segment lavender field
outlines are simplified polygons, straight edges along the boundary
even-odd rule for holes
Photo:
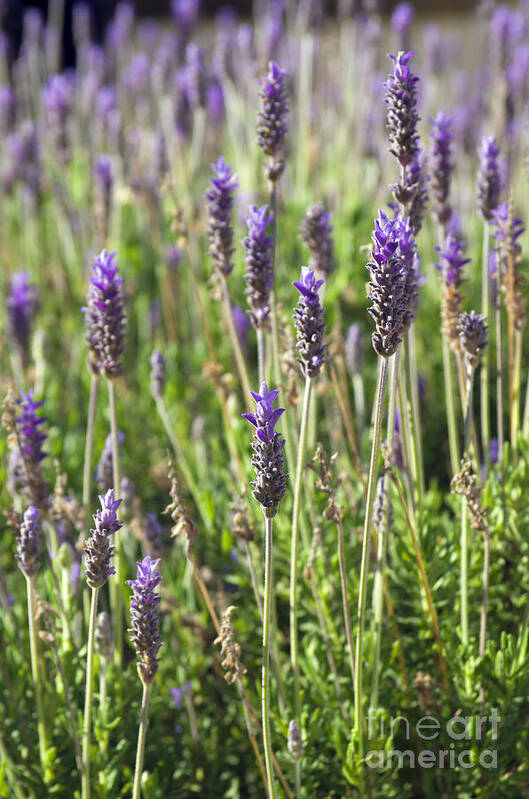
[[[120,1],[101,38],[89,4],[73,8],[76,68],[65,68],[61,58],[61,3],[51,2],[47,23],[35,8],[24,12],[21,49],[0,32],[0,397],[0,799],[165,799],[171,797],[295,799],[523,799],[529,795],[529,340],[526,332],[529,198],[529,1],[508,5],[485,2],[464,17],[423,17],[406,1],[389,10],[376,0],[341,0],[331,9],[321,0],[256,0],[251,19],[227,7],[207,17],[196,0],[172,0],[164,20],[136,18],[133,6]]]

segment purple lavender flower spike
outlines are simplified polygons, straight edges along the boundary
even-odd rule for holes
[[[208,222],[209,252],[212,259],[214,268],[220,272],[227,278],[233,269],[232,256],[234,251],[233,242],[233,231],[231,221],[231,217],[233,202],[233,193],[238,187],[238,178],[236,173],[232,172],[232,164],[227,164],[224,158],[220,157],[216,164],[211,165],[215,174],[211,181],[210,190],[205,194],[208,202]]]
[[[144,549],[151,557],[160,558],[162,554],[164,546],[164,530],[159,521],[156,513],[150,512],[146,514],[143,530],[143,535]]]
[[[101,494],[106,494],[109,489],[113,487],[113,472],[112,449],[112,435],[108,433],[98,464],[96,472],[96,479],[98,490]],[[118,430],[118,438],[119,454],[121,457],[121,446],[124,440],[124,434]]]
[[[439,263],[434,266],[441,272],[443,283],[447,284],[456,288],[460,287],[463,281],[463,266],[471,261],[463,256],[463,252],[465,248],[465,241],[456,237],[452,234],[448,234],[442,247],[435,248],[439,253]]]
[[[464,353],[466,363],[468,368],[475,369],[479,362],[480,355],[487,345],[488,341],[488,329],[485,317],[472,310],[468,313],[464,312],[459,314],[458,328],[461,347]]]
[[[391,18],[391,26],[393,31],[399,38],[399,49],[404,50],[408,50],[410,43],[410,36],[415,14],[413,6],[407,2],[400,2],[394,9]]]
[[[159,350],[155,349],[152,354],[150,359],[151,369],[151,392],[154,397],[163,397],[165,391],[166,377],[166,365],[164,357]]]
[[[159,631],[159,610],[160,596],[154,592],[161,579],[160,574],[157,568],[160,560],[145,556],[141,562],[137,562],[137,579],[126,581],[133,591],[131,598],[131,626],[129,630],[130,636],[138,658],[137,668],[141,680],[144,685],[150,685],[153,681],[158,670],[159,659],[157,655],[162,643]]]
[[[306,378],[314,378],[319,374],[326,360],[327,354],[327,346],[324,341],[325,327],[323,316],[324,311],[320,301],[318,291],[325,281],[324,279],[316,279],[315,274],[310,267],[302,267],[300,280],[293,283],[300,293],[298,303],[293,315],[297,332],[297,340],[296,345],[300,356],[298,360]]]
[[[404,168],[413,161],[419,151],[419,139],[416,128],[419,120],[417,109],[417,93],[416,84],[419,79],[410,70],[408,64],[415,52],[399,51],[397,55],[389,54],[394,63],[393,72],[389,75],[385,85],[386,124],[390,146],[390,151]]]
[[[34,505],[41,508],[45,505],[48,497],[48,487],[42,476],[41,462],[48,454],[42,450],[47,435],[39,429],[46,421],[45,417],[37,417],[37,410],[44,405],[43,401],[37,402],[33,401],[33,388],[27,394],[21,391],[21,398],[16,401],[21,409],[21,414],[17,419],[19,452],[22,460],[19,464],[20,468],[19,478],[22,494]]]
[[[311,254],[309,265],[317,274],[329,275],[334,268],[334,252],[332,234],[331,213],[326,211],[322,203],[317,203],[312,205],[307,209],[299,229],[302,240],[308,246]]]
[[[87,300],[87,305],[84,309],[85,315],[86,339],[90,350],[89,365],[95,374],[102,374],[109,378],[115,378],[123,372],[122,358],[125,338],[124,322],[125,318],[124,314],[121,287],[122,281],[117,264],[117,255],[103,250],[93,264]]]
[[[9,336],[13,345],[17,348],[22,358],[25,366],[29,359],[29,349],[32,325],[37,308],[37,289],[29,280],[29,274],[24,271],[15,271],[8,284],[7,313]]]
[[[20,568],[27,578],[32,578],[37,572],[39,568],[39,557],[41,548],[40,535],[39,510],[35,506],[30,506],[25,512],[17,533],[17,553],[16,558]]]
[[[74,82],[71,76],[66,74],[57,74],[51,76],[48,82],[42,91],[42,102],[48,126],[56,152],[62,164],[67,164],[70,156],[70,146],[68,124],[74,101]]]
[[[246,313],[244,311],[238,304],[232,306],[232,312],[234,324],[243,353],[247,354],[248,350],[248,334],[251,324]]]
[[[432,172],[431,178],[432,198],[432,211],[435,218],[441,225],[445,225],[451,217],[452,210],[449,204],[450,181],[453,168],[452,152],[453,130],[453,118],[439,111],[435,118],[430,120],[432,124],[431,136],[432,144],[431,164]]]
[[[285,164],[285,144],[287,129],[288,104],[285,83],[287,73],[271,60],[268,72],[262,82],[259,94],[259,107],[257,121],[257,141],[259,146],[268,159],[265,169],[267,178],[273,183],[279,179],[284,170]]]
[[[398,214],[391,219],[380,209],[373,235],[372,261],[366,264],[371,276],[368,286],[367,295],[372,304],[368,311],[375,322],[375,331],[372,335],[372,343],[378,355],[388,358],[393,355],[401,341],[404,334],[414,318],[418,295],[418,277],[415,246],[409,219]]]
[[[267,227],[273,221],[273,216],[267,214],[267,204],[259,208],[254,205],[250,207],[247,220],[248,234],[243,240],[246,253],[245,260],[247,268],[244,277],[247,284],[245,292],[250,310],[250,320],[255,329],[269,329],[270,299],[274,281],[271,253],[272,239],[267,233]]]
[[[122,522],[117,519],[117,511],[122,499],[115,499],[113,489],[109,489],[104,496],[99,496],[101,507],[93,517],[95,526],[91,530],[91,534],[86,543],[84,551],[85,563],[85,572],[88,585],[93,589],[99,589],[106,583],[111,574],[115,574],[115,570],[111,563],[111,559],[114,552],[114,547],[110,542],[110,536],[117,532],[122,526]]]
[[[266,517],[271,519],[276,515],[280,501],[285,495],[288,476],[285,472],[285,467],[283,451],[285,442],[274,428],[284,409],[280,408],[274,409],[273,404],[279,392],[275,390],[269,391],[267,383],[263,382],[260,387],[260,393],[250,392],[256,403],[255,414],[247,413],[241,414],[256,428],[252,446],[253,451],[252,462],[256,476],[256,480],[251,482],[253,496],[260,504]]]
[[[499,155],[499,149],[497,146],[495,137],[491,136],[483,139],[478,150],[478,154],[480,158],[480,166],[477,179],[477,198],[479,211],[484,219],[490,222],[493,218],[493,214],[499,203],[500,187],[500,175],[498,159]]]
[[[345,344],[345,362],[348,370],[351,375],[361,374],[363,363],[363,350],[364,350],[360,325],[354,322],[349,328],[347,332]]]
[[[407,206],[407,211],[415,236],[419,233],[422,227],[425,213],[429,198],[428,191],[428,184],[430,180],[430,176],[427,171],[426,159],[422,149],[419,149],[417,154],[413,161],[406,170],[406,194],[401,198],[397,195],[394,197],[402,204],[410,203]],[[396,188],[400,188],[399,183]]]

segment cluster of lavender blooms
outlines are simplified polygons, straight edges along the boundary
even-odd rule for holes
[[[453,119],[441,111],[431,120],[432,124],[431,136],[432,144],[431,163],[432,175],[431,179],[432,203],[432,210],[434,217],[440,225],[445,225],[449,222],[452,212],[449,202],[450,182],[453,168],[452,147],[453,133],[452,129]]]
[[[98,463],[95,476],[99,494],[106,494],[109,489],[113,487],[113,473],[112,450],[112,435],[108,434]],[[122,431],[118,431],[118,445],[121,455],[121,446],[124,441],[124,435]]]
[[[113,488],[109,489],[105,495],[99,497],[101,507],[93,517],[94,523],[91,534],[86,543],[84,551],[86,580],[91,589],[99,589],[105,584],[111,575],[116,573],[111,563],[111,559],[114,552],[114,547],[111,542],[111,536],[117,532],[122,526],[122,522],[117,517],[117,511],[122,499],[115,499]]]
[[[26,393],[21,391],[21,397],[15,401],[20,409],[20,415],[16,417],[16,443],[10,454],[8,469],[8,484],[12,494],[21,496],[28,502],[41,509],[46,506],[49,498],[49,488],[42,471],[42,461],[48,456],[43,447],[48,435],[41,429],[47,418],[37,415],[37,411],[44,405],[44,401],[34,401],[33,388]]]
[[[39,568],[39,559],[41,548],[40,533],[39,510],[31,505],[25,512],[17,532],[17,553],[16,558],[20,568],[27,578],[32,578],[37,572]]]
[[[321,304],[318,291],[324,283],[324,279],[317,279],[314,273],[310,267],[302,267],[300,280],[293,283],[300,293],[298,304],[294,311],[294,318],[297,334],[297,340],[296,344],[299,355],[299,363],[306,378],[314,378],[319,374],[325,362],[327,354],[327,346],[324,340],[325,324],[323,317],[323,308]]]
[[[458,328],[461,346],[464,353],[466,363],[469,368],[474,369],[478,366],[480,355],[488,344],[488,332],[485,317],[472,310],[468,313],[460,313]]]
[[[14,272],[8,285],[7,309],[8,333],[13,344],[18,349],[24,364],[28,363],[32,328],[37,309],[37,287],[31,283],[29,274],[25,271]]]
[[[266,212],[269,208],[265,205],[260,208],[254,205],[250,207],[247,221],[248,233],[243,242],[246,251],[245,260],[247,268],[244,276],[247,286],[245,292],[250,310],[249,314],[252,325],[257,329],[268,329],[269,325],[271,295],[274,283],[274,276],[272,264],[272,237],[266,232],[274,217]]]
[[[152,354],[150,359],[151,369],[151,393],[156,397],[163,397],[165,392],[166,378],[166,365],[164,357],[159,350],[155,349]]]
[[[418,163],[417,158],[419,154],[419,137],[417,131],[417,124],[419,120],[417,109],[417,87],[418,77],[412,73],[408,65],[414,53],[399,51],[397,55],[389,55],[394,63],[394,67],[385,84],[386,124],[390,152],[398,159],[404,178],[400,182],[391,187],[396,200],[400,204],[405,205],[412,199],[415,192],[413,188],[409,186],[406,177],[408,167],[413,163]]]
[[[209,252],[215,269],[228,278],[233,268],[232,256],[234,251],[233,242],[233,232],[231,220],[233,201],[233,194],[238,186],[238,179],[237,174],[232,172],[232,166],[226,163],[224,158],[220,157],[216,164],[212,165],[215,174],[211,180],[210,188],[206,195],[208,203],[208,226]]]
[[[260,147],[267,158],[266,173],[269,180],[273,183],[279,179],[285,168],[285,149],[287,128],[288,103],[285,83],[287,74],[274,62],[270,62],[269,69],[262,83],[259,95],[259,104],[257,134],[257,140]]]
[[[125,318],[121,286],[122,281],[117,264],[117,255],[103,250],[93,264],[89,290],[87,296],[87,305],[84,309],[85,315],[86,337],[89,349],[89,365],[94,374],[100,374],[112,379],[118,376],[123,372],[122,358],[125,345]]]
[[[332,235],[331,213],[325,209],[322,203],[317,203],[312,205],[307,209],[299,229],[303,241],[309,248],[311,255],[309,263],[310,268],[318,274],[328,276],[334,268],[334,249]]]
[[[146,556],[142,561],[137,563],[137,578],[126,582],[132,589],[130,606],[131,612],[131,621],[130,636],[139,661],[137,665],[140,678],[146,686],[152,683],[158,670],[159,659],[158,652],[162,644],[159,628],[159,610],[160,596],[154,592],[160,581],[161,577],[157,568],[161,560]]]

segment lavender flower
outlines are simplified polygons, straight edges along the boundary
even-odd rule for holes
[[[416,84],[419,79],[410,71],[408,64],[415,52],[399,51],[397,55],[389,54],[394,63],[393,72],[389,75],[385,85],[386,123],[390,146],[390,152],[396,157],[403,168],[412,163],[419,150],[419,139],[416,129],[419,119],[417,111],[417,93]]]
[[[470,259],[464,258],[462,254],[465,247],[465,241],[451,234],[446,237],[443,247],[438,247],[434,248],[439,252],[439,263],[434,266],[441,272],[443,282],[458,288],[463,283],[462,269],[465,264],[469,263]]]
[[[432,209],[435,219],[443,226],[447,223],[452,213],[448,200],[450,188],[451,174],[453,169],[452,150],[453,130],[452,132],[453,118],[439,111],[435,118],[430,120],[432,124],[431,136],[432,144],[431,166],[432,170],[431,183],[433,199],[433,205]]]
[[[51,75],[48,82],[42,91],[42,102],[47,121],[48,128],[50,132],[55,150],[63,166],[68,162],[70,153],[70,146],[68,130],[68,123],[73,106],[74,98],[74,83],[70,76],[65,74]]]
[[[109,378],[114,378],[123,372],[122,356],[124,349],[124,314],[121,285],[122,281],[117,264],[117,253],[109,253],[104,249],[93,264],[87,300],[87,305],[84,309],[85,315],[86,338],[90,351],[89,366],[95,374],[102,374]]]
[[[182,706],[183,698],[185,695],[190,693],[192,689],[192,685],[190,681],[186,681],[183,685],[170,689],[169,692],[171,694],[173,706],[179,710]]]
[[[122,522],[117,519],[117,509],[121,503],[121,499],[115,499],[113,489],[109,489],[104,496],[99,496],[101,507],[93,517],[95,526],[91,530],[91,534],[86,543],[84,551],[85,561],[85,572],[88,585],[93,589],[99,589],[106,583],[111,574],[115,574],[115,570],[111,563],[111,558],[114,552],[114,547],[110,542],[110,536],[117,532],[122,526]]]
[[[155,349],[152,354],[150,359],[151,369],[151,392],[155,398],[158,397],[163,397],[165,391],[166,377],[166,366],[164,357],[159,350]]]
[[[239,305],[232,305],[232,311],[233,319],[236,331],[243,353],[247,354],[248,350],[248,333],[251,325],[247,315]]]
[[[288,733],[287,746],[290,754],[294,760],[298,761],[302,758],[303,752],[303,744],[299,728],[295,720],[290,720],[288,728]]]
[[[41,546],[40,535],[39,510],[35,506],[30,506],[25,512],[17,533],[17,553],[16,557],[19,566],[27,578],[31,578],[35,575],[39,568],[39,558]]]
[[[478,366],[480,353],[487,347],[488,339],[488,330],[485,317],[472,310],[470,313],[463,312],[459,316],[459,323],[458,327],[461,346],[465,356],[465,360],[467,367],[473,370]]]
[[[148,512],[146,516],[143,528],[143,541],[144,549],[151,557],[160,558],[162,554],[164,546],[164,531],[162,526],[159,521],[156,513]]]
[[[283,172],[285,165],[285,142],[287,130],[288,103],[285,85],[286,73],[272,60],[269,64],[269,70],[262,83],[259,95],[259,108],[257,122],[257,141],[259,146],[268,158],[265,170],[267,178],[272,182],[276,182]]]
[[[233,244],[233,232],[231,222],[231,216],[233,201],[233,193],[238,187],[238,181],[237,174],[232,172],[232,164],[227,164],[224,158],[220,157],[216,164],[211,165],[215,173],[211,181],[210,190],[205,194],[208,201],[208,221],[207,225],[209,241],[209,252],[212,259],[214,268],[220,271],[227,278],[233,269],[232,256],[234,251]]]
[[[98,464],[96,471],[96,481],[100,494],[105,494],[109,489],[113,487],[113,467],[112,444],[112,435],[108,433]],[[119,453],[121,457],[121,446],[124,440],[124,434],[118,430],[118,439]]]
[[[95,634],[95,647],[100,657],[108,661],[110,660],[113,650],[113,639],[111,623],[109,614],[105,611],[98,613]]]
[[[521,247],[518,240],[525,230],[521,219],[515,217],[512,199],[508,203],[500,204],[493,213],[493,223],[496,228],[494,235],[496,242],[497,262],[503,290],[505,294],[505,303],[509,319],[515,329],[520,330],[524,329],[526,318],[526,304],[524,289],[526,280],[521,271]]]
[[[267,204],[260,208],[251,205],[247,220],[248,234],[243,241],[246,252],[245,260],[247,268],[244,276],[247,284],[245,292],[250,308],[250,318],[253,326],[257,329],[269,329],[270,299],[273,287],[274,277],[271,256],[272,238],[266,232],[268,225],[273,221],[273,215],[267,215]]]
[[[327,346],[324,342],[325,324],[323,317],[323,308],[319,298],[318,291],[325,281],[323,279],[317,280],[313,271],[308,267],[302,267],[300,280],[293,283],[300,293],[298,303],[293,315],[297,332],[297,340],[296,345],[300,356],[298,360],[301,365],[305,377],[314,378],[319,374],[325,362],[327,353]]]
[[[37,307],[37,291],[35,286],[29,282],[29,274],[24,271],[15,271],[8,285],[7,311],[8,327],[8,332],[12,343],[19,351],[25,365],[29,359],[29,349],[31,330]]]
[[[415,236],[421,231],[427,204],[429,199],[428,190],[428,184],[430,180],[430,176],[427,171],[426,159],[422,149],[419,149],[416,156],[406,171],[406,193],[400,200],[398,195],[395,195],[395,199],[402,204],[406,204],[401,201],[406,197],[407,207],[407,211]]]
[[[43,401],[35,402],[33,398],[33,388],[27,393],[21,392],[21,398],[15,401],[21,407],[21,415],[16,418],[18,435],[18,445],[15,449],[15,468],[17,475],[14,481],[22,495],[34,505],[40,508],[44,507],[48,498],[48,487],[42,475],[41,461],[48,455],[42,449],[47,436],[39,429],[46,421],[45,417],[38,417],[36,411],[44,405]]]
[[[415,247],[411,233],[409,219],[398,214],[391,219],[380,209],[373,235],[372,261],[366,264],[371,276],[369,281],[367,295],[373,303],[368,310],[375,322],[375,331],[372,335],[372,341],[375,351],[382,357],[389,358],[396,350],[414,317],[418,295],[417,274],[415,262]]]
[[[442,333],[448,342],[451,349],[458,354],[461,350],[461,346],[459,334],[459,317],[461,309],[462,298],[460,287],[463,281],[463,268],[470,260],[463,257],[465,241],[450,234],[446,238],[444,245],[436,248],[439,253],[439,263],[435,266],[441,273],[442,280],[441,301]]]
[[[159,631],[159,615],[158,606],[160,602],[160,596],[154,593],[161,579],[157,567],[160,561],[159,559],[152,560],[150,556],[145,556],[142,562],[137,562],[137,579],[126,581],[133,591],[131,598],[131,627],[129,631],[138,659],[138,672],[143,684],[148,685],[152,683],[158,670],[159,661],[157,654],[162,643]]]
[[[373,524],[378,534],[382,530],[384,523],[384,509],[385,487],[385,477],[383,476],[378,478],[373,513]],[[391,530],[393,526],[394,519],[393,514],[393,507],[391,499],[391,492],[388,493],[388,529]],[[392,462],[394,462],[393,451],[392,452]]]
[[[391,18],[391,25],[392,29],[399,38],[399,49],[408,49],[411,30],[413,24],[415,13],[413,6],[407,2],[400,2],[394,9]]]
[[[308,207],[299,229],[302,240],[309,248],[311,255],[309,266],[318,274],[329,275],[334,268],[334,256],[332,235],[331,214],[326,211],[322,203],[317,203]]]
[[[350,374],[353,375],[360,374],[362,370],[363,360],[363,344],[360,326],[358,323],[354,323],[349,328],[347,332],[345,344],[345,362]]]
[[[497,146],[495,136],[483,138],[478,151],[480,159],[480,167],[478,173],[476,190],[477,194],[478,208],[482,216],[485,220],[490,222],[493,218],[493,213],[497,207],[499,202],[500,186],[500,176],[498,160],[499,150]]]
[[[108,235],[109,224],[112,202],[112,187],[113,183],[112,164],[110,157],[106,155],[100,155],[96,160],[94,164],[93,170],[95,194],[95,214],[99,231],[105,240]]]
[[[256,428],[252,446],[253,451],[252,462],[256,476],[256,480],[251,482],[253,496],[260,504],[266,517],[271,519],[276,515],[280,501],[285,495],[288,476],[285,472],[285,466],[283,453],[284,441],[274,427],[285,409],[279,408],[274,410],[273,404],[279,392],[275,390],[269,391],[267,383],[263,382],[260,387],[260,393],[250,392],[256,403],[255,414],[246,413],[242,415]]]

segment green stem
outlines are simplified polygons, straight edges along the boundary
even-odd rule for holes
[[[418,385],[417,359],[416,352],[415,326],[412,325],[409,330],[407,338],[408,350],[408,364],[410,391],[412,427],[412,437],[416,462],[418,490],[418,500],[417,504],[419,515],[422,508],[422,504],[425,488],[421,424],[420,407]]]
[[[375,486],[380,448],[383,411],[385,392],[387,379],[388,361],[383,357],[380,361],[378,382],[376,396],[370,462],[368,478],[365,516],[364,523],[358,604],[358,616],[355,663],[356,668],[355,681],[355,730],[359,755],[362,759],[364,754],[363,683],[363,653],[368,573],[368,568],[371,530],[375,492]]]
[[[263,629],[262,691],[262,712],[263,740],[269,799],[276,799],[276,793],[273,770],[270,722],[269,670],[270,652],[270,639],[272,591],[273,520],[265,516],[265,571]]]
[[[294,682],[294,717],[299,726],[300,712],[300,695],[298,649],[297,622],[297,576],[298,554],[298,528],[305,449],[312,389],[312,379],[307,376],[305,382],[305,387],[297,455],[297,459],[293,503],[291,542],[290,582],[290,631],[291,659]]]
[[[243,391],[245,404],[249,409],[251,404],[250,395],[250,387],[247,369],[240,343],[235,327],[227,282],[223,274],[221,279],[226,325],[227,325],[240,382]]]
[[[88,634],[85,696],[83,737],[82,750],[83,761],[82,784],[82,799],[89,799],[90,795],[90,746],[91,724],[91,713],[93,694],[93,676],[94,654],[94,646],[97,606],[99,588],[93,588],[91,596],[90,618]]]
[[[110,584],[110,594],[113,613],[115,648],[116,661],[119,667],[122,663],[123,633],[122,626],[122,594],[121,590],[122,582],[122,543],[119,529],[114,535],[116,573],[115,578]],[[111,379],[107,379],[111,430],[113,478],[114,495],[116,499],[120,497],[120,479],[119,444],[116,403],[115,398],[115,382]]]
[[[385,570],[386,564],[390,501],[391,483],[386,477],[384,481],[383,512],[382,524],[378,530],[378,543],[377,562],[374,582],[372,607],[373,611],[372,634],[372,658],[371,662],[372,676],[370,706],[376,709],[378,702],[380,659],[380,647],[383,617]],[[399,364],[399,348],[391,358],[387,434],[387,443],[388,457],[390,461],[394,435],[394,425]]]
[[[265,370],[264,333],[263,329],[260,326],[257,330],[257,342],[258,364],[259,386],[265,379]]]
[[[481,429],[482,447],[487,465],[489,465],[490,459],[489,445],[490,439],[490,419],[489,396],[489,349],[487,346],[482,354],[481,371]],[[482,313],[490,328],[489,267],[489,223],[485,220],[483,230],[482,265]]]
[[[140,799],[141,789],[141,778],[143,767],[145,745],[151,684],[143,683],[143,692],[138,739],[137,747],[135,771],[132,799]]]
[[[496,304],[495,311],[496,333],[496,388],[497,394],[496,398],[497,410],[497,427],[498,453],[500,461],[503,465],[504,435],[503,408],[503,353],[502,330],[501,308],[499,279],[496,276]],[[529,405],[526,401],[527,412],[529,413]],[[529,399],[529,381],[528,383],[528,401]]]
[[[452,368],[449,345],[444,335],[443,337],[442,344],[445,394],[450,455],[451,467],[453,475],[457,474],[459,467],[459,450],[457,440],[457,431],[456,414],[454,398],[454,387],[452,375]]]
[[[520,396],[521,376],[522,354],[522,348],[523,338],[521,330],[516,329],[514,343],[514,363],[513,386],[513,394],[511,407],[510,430],[511,447],[514,451],[516,448],[517,438],[520,422]],[[485,354],[488,348],[485,348]]]
[[[272,216],[271,227],[271,236],[272,240],[271,249],[271,264],[274,276],[274,283],[270,298],[271,306],[271,315],[272,359],[273,363],[272,367],[272,371],[276,385],[280,390],[283,395],[283,384],[281,371],[279,361],[279,341],[277,311],[277,293],[275,268],[276,266],[277,244],[277,188],[276,184],[273,180],[270,184],[270,197],[269,202],[270,212]]]
[[[36,701],[40,759],[43,772],[46,770],[47,748],[47,735],[38,661],[38,652],[37,631],[35,621],[35,589],[33,577],[26,577],[30,649],[31,665]]]
[[[87,424],[85,450],[83,478],[83,505],[86,510],[90,504],[92,471],[92,461],[94,437],[94,429],[98,387],[98,376],[92,373],[91,378],[89,403]]]
[[[460,568],[461,573],[460,578],[461,602],[461,624],[462,642],[466,647],[469,641],[468,624],[468,516],[466,504],[466,497],[461,497],[461,551],[460,555],[461,559]]]
[[[337,519],[338,541],[338,555],[343,607],[344,619],[344,623],[349,653],[351,676],[354,685],[355,675],[354,650],[351,623],[351,613],[348,595],[347,575],[344,552],[344,531],[341,519]],[[338,688],[340,683],[336,681]]]

